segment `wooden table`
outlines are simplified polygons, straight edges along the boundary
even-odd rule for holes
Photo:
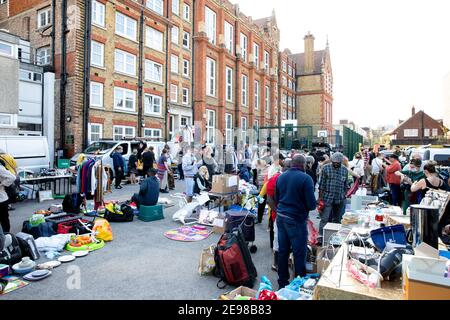
[[[384,281],[381,284],[382,287],[373,289],[368,287],[354,279],[352,277],[346,268],[347,260],[347,248],[344,244],[339,250],[320,280],[314,291],[314,300],[404,300],[402,285],[400,280],[392,282]]]

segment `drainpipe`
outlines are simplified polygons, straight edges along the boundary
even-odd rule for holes
[[[43,136],[45,135],[44,128],[44,122],[45,124],[44,117],[44,112],[45,94],[45,70],[43,70],[42,73],[42,82],[41,87],[42,85],[41,100],[41,135]]]
[[[67,0],[62,0],[61,25],[61,60],[60,83],[60,148],[63,149],[65,145],[65,136],[66,132],[65,128],[66,122],[66,99],[65,101],[66,91],[67,76],[66,69],[66,45],[67,23]]]
[[[236,48],[238,44],[239,43],[239,47],[240,46],[240,42],[238,42],[240,40],[240,35],[237,34],[237,29],[238,19],[236,19],[234,27],[235,40],[234,41],[234,54],[236,58],[235,71],[235,117],[234,115],[235,121],[235,128],[239,128],[239,117],[238,113],[239,107],[239,95],[241,95],[241,92],[237,91],[239,90],[239,86],[240,76],[238,72],[238,70],[240,59],[237,59],[237,55],[238,53]],[[239,137],[234,137],[234,144],[236,150],[237,148],[237,144]],[[247,84],[247,97],[248,95],[248,82]]]
[[[56,0],[52,0],[52,30],[51,37],[52,57],[52,61],[53,73],[55,69],[55,48],[56,30],[56,25],[55,21],[56,17]]]
[[[143,125],[145,120],[143,114],[143,70],[144,48],[144,10],[142,5],[141,8],[140,24],[139,37],[139,58],[138,81],[138,136],[143,136],[142,131]]]
[[[91,0],[85,0],[85,26],[84,49],[84,71],[83,94],[84,92],[83,99],[83,149],[87,148],[89,139],[88,134],[89,117],[90,99],[90,75],[91,53],[91,4]]]
[[[168,78],[169,70],[169,44],[170,46],[169,38],[169,34],[171,31],[171,27],[169,23],[166,30],[166,61],[165,66],[166,64],[165,73],[165,103],[166,107],[165,118],[165,132],[164,137],[166,145],[168,141],[168,130],[169,126],[168,122],[168,118],[169,96],[169,89],[170,85],[168,82],[169,76]],[[169,12],[170,8],[169,5],[169,1],[165,1],[166,5],[166,17],[168,21],[169,19]]]
[[[191,51],[192,49],[191,56],[191,96],[192,118],[192,125],[194,124],[195,110],[194,106],[195,96],[195,83],[194,79],[195,65],[195,44],[194,37],[196,33],[195,27],[196,9],[196,0],[192,0],[192,34],[190,38],[191,42]]]

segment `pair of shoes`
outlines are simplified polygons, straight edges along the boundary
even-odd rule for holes
[[[272,265],[271,268],[273,271],[278,272],[278,267],[276,265]]]
[[[123,187],[122,186],[119,186],[115,187],[115,189],[123,189]]]
[[[169,193],[169,191],[160,189],[160,193]]]

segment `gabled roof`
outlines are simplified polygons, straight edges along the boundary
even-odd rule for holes
[[[313,73],[321,73],[322,71],[322,65],[325,59],[326,51],[327,50],[321,50],[319,51],[315,51],[314,54],[314,69]],[[297,75],[304,75],[305,56],[304,52],[299,54],[294,54],[289,57],[291,59],[297,64]]]
[[[394,135],[396,134],[409,123],[413,121],[422,117],[430,119],[436,123],[436,126],[443,129],[443,131],[448,131],[448,128],[447,128],[441,124],[443,123],[441,123],[424,112],[425,111],[420,110],[420,111],[416,113],[408,119],[400,124],[394,129],[392,131],[386,132],[386,135]]]

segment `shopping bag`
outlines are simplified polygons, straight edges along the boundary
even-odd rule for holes
[[[137,170],[143,170],[143,161],[142,160],[138,160],[137,163]]]
[[[317,244],[318,232],[316,228],[314,227],[313,223],[309,218],[307,222],[308,232],[308,243],[311,245],[315,245]]]
[[[198,271],[201,276],[212,275],[215,266],[214,253],[216,247],[215,245],[211,245],[211,246],[207,248],[202,250],[199,263],[199,267]]]
[[[94,226],[92,230],[96,233],[96,238],[105,241],[112,241],[113,239],[113,235],[112,230],[109,223],[106,219],[100,218],[95,220]]]

